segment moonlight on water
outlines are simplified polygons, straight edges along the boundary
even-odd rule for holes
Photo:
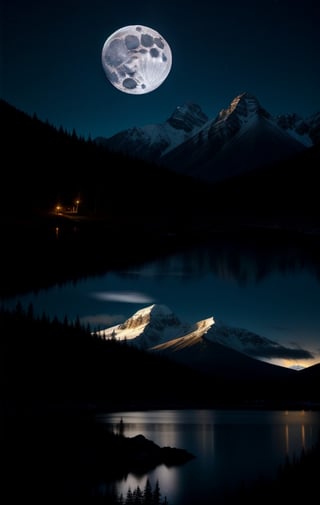
[[[105,42],[102,51],[101,59],[103,68],[108,79],[114,87],[123,92],[136,95],[148,93],[158,88],[164,81],[167,77],[171,69],[172,63],[172,55],[170,47],[166,41],[158,32],[151,28],[140,25],[131,25],[119,29],[109,36]]]

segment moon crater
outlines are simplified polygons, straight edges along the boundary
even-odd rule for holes
[[[163,37],[156,31],[151,28],[139,25],[131,25],[122,28],[113,33],[105,42],[102,51],[101,59],[103,68],[107,77],[111,84],[121,91],[132,94],[144,94],[152,91],[159,87],[167,77],[171,69],[172,63],[172,53],[169,45]]]

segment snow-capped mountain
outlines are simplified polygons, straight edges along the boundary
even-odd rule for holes
[[[140,158],[151,161],[155,161],[167,152],[186,141],[191,136],[208,121],[208,118],[197,104],[187,103],[182,106],[178,106],[169,119],[162,124],[152,124],[141,127],[134,127],[119,133],[109,138],[99,137],[95,139],[97,143],[106,147],[113,151],[125,153],[136,158]]]
[[[281,350],[281,345],[243,329],[234,328],[216,322],[213,317],[191,324],[181,322],[177,316],[165,305],[154,304],[137,311],[123,323],[97,332],[95,333],[102,338],[107,339],[112,338],[126,342],[150,352],[157,352],[170,357],[188,366],[205,372],[223,374],[227,371],[229,375],[240,373],[242,377],[257,373],[261,376],[278,373],[283,374],[282,370],[289,370],[263,361],[264,357],[270,354],[266,351],[272,349]]]
[[[277,161],[285,159],[304,150],[305,146],[276,124],[269,113],[263,108],[255,97],[247,93],[243,93],[235,98],[227,109],[223,109],[214,120],[208,121],[204,127],[185,142],[162,157],[161,161],[165,166],[193,177],[209,181],[215,181],[225,179],[260,167],[264,167]]]
[[[275,117],[276,122],[279,126],[305,145],[306,147],[310,147],[314,145],[320,141],[320,112],[318,112],[306,118],[303,118],[295,113],[291,114],[285,114],[279,115]]]
[[[263,108],[255,96],[245,92],[235,97],[227,108],[221,110],[214,119],[208,119],[199,106],[190,103],[176,109],[171,117],[163,124],[138,127],[123,131],[107,139],[99,138],[95,140],[112,150],[126,153],[139,158],[148,160],[182,173],[207,181],[221,180],[246,171],[265,166],[291,157],[318,142],[320,138],[320,112],[305,119],[293,114],[281,115],[274,117]]]
[[[98,332],[98,335],[108,338],[115,338],[118,340],[126,340],[140,348],[147,349],[172,339],[180,337],[192,331],[193,326],[186,323],[182,323],[166,305],[154,304],[145,308],[139,310],[123,323]]]

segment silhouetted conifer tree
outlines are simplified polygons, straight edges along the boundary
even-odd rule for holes
[[[125,501],[122,492],[116,501],[115,500],[116,505],[125,505]]]
[[[153,496],[151,484],[149,478],[148,478],[145,486],[143,495],[144,497],[144,503],[147,504],[152,504]]]
[[[18,315],[22,315],[23,313],[23,307],[21,301],[19,300],[16,305],[16,314]]]
[[[153,505],[160,505],[161,503],[161,494],[160,489],[159,482],[157,479],[155,486],[155,488],[153,492]]]
[[[130,487],[129,486],[129,490],[128,488],[125,504],[128,505],[134,505],[134,500],[132,491]]]
[[[49,319],[48,315],[44,312],[43,311],[41,318],[41,322],[44,324],[49,324]]]
[[[80,328],[81,330],[81,325],[79,316],[77,315],[74,325],[75,328],[79,330]]]
[[[34,310],[33,305],[31,302],[28,307],[27,314],[27,316],[29,320],[33,320],[34,318]]]
[[[122,417],[120,420],[119,427],[119,435],[123,436],[124,434],[124,425]]]
[[[143,494],[139,486],[139,484],[133,492],[133,495],[134,505],[142,505],[143,503]]]

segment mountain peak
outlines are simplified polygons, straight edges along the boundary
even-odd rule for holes
[[[180,324],[180,322],[173,312],[165,305],[157,304],[153,304],[135,312],[132,316],[119,326],[120,330],[136,329],[140,328],[143,331],[146,326],[150,326],[152,329],[156,329],[157,331],[164,326],[170,326]]]
[[[99,334],[106,338],[114,337],[118,340],[125,340],[133,342],[139,347],[147,349],[168,340],[182,336],[190,330],[190,325],[185,323],[180,322],[176,315],[166,305],[158,304],[153,304],[135,312],[132,316],[123,323],[100,331]]]
[[[135,313],[133,317],[140,317],[140,316],[144,317],[149,316],[151,320],[151,318],[163,318],[172,317],[173,313],[171,309],[169,309],[166,305],[160,304],[153,304],[149,306],[139,310]]]
[[[183,130],[186,132],[190,132],[196,127],[200,127],[204,125],[208,120],[207,116],[202,110],[199,105],[191,102],[187,102],[182,106],[177,106],[173,113],[167,121],[167,123],[177,130]]]
[[[231,115],[236,114],[237,116],[248,117],[252,115],[261,115],[267,118],[271,117],[269,113],[264,109],[263,109],[258,100],[255,96],[247,92],[243,92],[235,97],[231,102],[227,109],[222,109],[218,115],[217,120],[224,120],[228,119]]]

